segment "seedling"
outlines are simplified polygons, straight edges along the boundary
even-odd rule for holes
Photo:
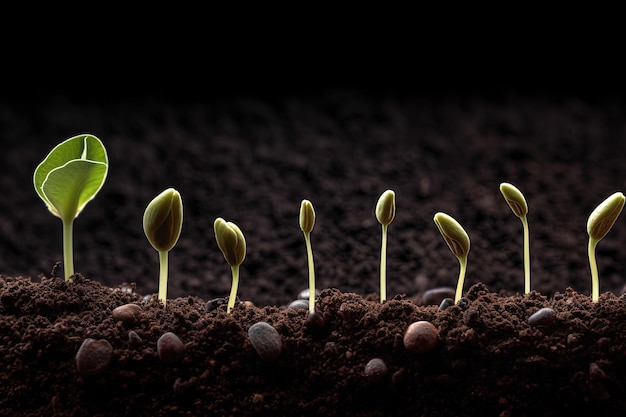
[[[309,279],[309,312],[314,312],[315,304],[315,277],[313,257],[311,243],[310,234],[313,229],[315,222],[315,212],[311,202],[305,199],[301,203],[299,218],[300,227],[303,232],[307,251]]]
[[[434,217],[434,221],[448,246],[454,255],[458,258],[460,265],[460,270],[456,290],[454,303],[458,302],[462,295],[463,287],[467,264],[467,259],[470,248],[470,240],[468,235],[461,225],[453,217],[441,212],[437,212]]]
[[[596,247],[599,241],[606,236],[619,216],[624,206],[626,198],[622,192],[616,192],[610,196],[594,209],[589,218],[587,224],[587,231],[589,236],[588,253],[589,260],[592,278],[592,301],[597,302],[599,298],[599,284],[598,271],[595,254]]]
[[[529,238],[529,228],[527,219],[528,207],[525,199],[520,190],[511,184],[507,183],[500,183],[500,191],[513,212],[521,221],[523,226],[524,244],[524,259],[525,281],[525,292],[526,294],[530,293],[530,261]]]
[[[33,177],[34,186],[37,193],[44,202],[51,213],[62,220],[63,228],[63,252],[65,281],[71,281],[74,274],[73,249],[73,222],[88,202],[92,200],[101,188],[106,178],[108,167],[108,160],[106,151],[101,141],[95,136],[88,134],[82,134],[68,139],[57,145],[35,169]]]
[[[170,250],[174,247],[178,240],[182,229],[183,213],[182,199],[178,191],[172,188],[168,188],[153,199],[148,205],[144,213],[143,220],[143,225],[144,231],[150,243],[159,253],[160,268],[159,281],[158,298],[165,306],[167,295],[168,267],[168,255]]]
[[[387,241],[387,237],[388,225],[394,220],[396,208],[395,199],[395,193],[391,190],[386,190],[379,198],[376,207],[376,218],[382,226],[382,237],[380,263],[380,299],[382,304],[386,299],[386,263]]]
[[[232,282],[230,294],[228,301],[227,312],[230,313],[235,303],[237,292],[239,277],[239,269],[246,255],[246,242],[242,232],[238,226],[231,222],[227,222],[222,218],[217,218],[214,222],[214,231],[217,243],[231,269],[232,275]]]

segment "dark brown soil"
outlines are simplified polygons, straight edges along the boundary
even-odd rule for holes
[[[586,226],[587,216],[607,195],[626,189],[626,106],[622,97],[609,89],[584,91],[496,89],[476,95],[472,88],[451,93],[429,89],[310,89],[299,95],[286,88],[268,95],[266,90],[231,96],[205,88],[190,94],[147,95],[144,90],[120,96],[117,88],[84,97],[80,86],[47,90],[45,95],[0,101],[0,190],[0,416],[409,416],[509,416],[622,415],[626,410],[626,299],[621,295],[626,279],[626,228],[622,217],[597,248],[602,295],[598,304],[591,303]],[[75,283],[62,281],[61,222],[47,211],[32,187],[32,170],[57,142],[86,131],[102,139],[109,153],[110,171],[103,189],[75,221]],[[171,253],[168,307],[143,298],[157,292],[158,258],[142,231],[142,214],[150,200],[168,186],[178,188],[183,198],[184,220],[181,238]],[[455,287],[459,266],[431,219],[438,210],[452,215],[467,229],[471,242],[464,300],[444,310],[421,304],[426,290]],[[208,301],[229,295],[231,272],[215,242],[212,226],[216,216],[237,223],[246,237],[248,252],[240,270],[239,305],[228,315],[224,306],[208,309]],[[301,199],[312,200],[317,216],[312,238],[323,327],[307,325],[305,310],[284,308],[308,285],[305,243],[297,222]],[[523,296],[522,228],[497,189],[503,180],[517,185],[528,199],[531,244],[532,292]],[[397,213],[390,226],[387,269],[388,302],[377,302],[381,231],[374,214],[377,198],[388,188],[397,192]],[[113,348],[110,363],[97,375],[81,375],[76,365],[76,353],[87,338],[106,339]],[[276,361],[262,361],[248,338],[248,327],[261,320],[272,324],[280,334],[284,350]],[[417,319],[431,321],[440,332],[437,346],[426,354],[409,354],[403,344],[404,330]],[[185,345],[182,359],[169,364],[158,358],[157,341],[166,331],[176,334]],[[112,310],[129,302],[142,307],[136,321],[114,320]],[[389,371],[378,380],[365,374],[365,365],[373,358],[383,359]],[[545,323],[529,324],[529,316],[547,306],[557,313]]]

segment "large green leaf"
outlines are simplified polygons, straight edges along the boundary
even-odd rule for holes
[[[93,199],[102,186],[106,177],[108,169],[108,160],[105,148],[98,138],[89,134],[83,134],[68,139],[56,146],[37,167],[34,173],[34,186],[38,194],[46,204],[51,213],[65,221],[71,221],[78,215],[89,201]]]

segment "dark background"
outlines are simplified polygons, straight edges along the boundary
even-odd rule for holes
[[[0,274],[39,277],[61,259],[61,222],[48,213],[32,187],[32,170],[59,141],[86,131],[100,137],[109,151],[110,169],[105,186],[75,222],[75,271],[112,286],[135,281],[141,294],[156,291],[158,271],[157,256],[144,237],[140,222],[147,202],[166,187],[175,186],[183,196],[185,215],[181,240],[171,254],[170,296],[227,296],[231,274],[215,243],[211,225],[217,215],[239,224],[248,240],[248,255],[242,267],[240,296],[258,303],[285,303],[307,285],[304,245],[297,221],[300,199],[311,198],[318,215],[313,241],[319,284],[367,294],[378,291],[377,265],[381,231],[372,214],[377,198],[388,187],[397,191],[398,213],[389,231],[389,293],[413,294],[438,285],[455,286],[458,267],[432,222],[432,214],[442,209],[463,223],[473,241],[467,283],[483,280],[495,290],[517,292],[522,288],[521,226],[499,195],[498,184],[507,180],[519,186],[529,199],[534,287],[548,294],[570,285],[582,292],[589,292],[585,221],[592,209],[609,194],[624,188],[624,87],[619,40],[608,23],[601,32],[576,21],[547,33],[536,30],[541,23],[531,19],[510,28],[507,19],[494,26],[467,20],[465,25],[440,17],[435,24],[426,24],[430,17],[379,20],[352,16],[351,20],[295,19],[282,26],[273,21],[230,19],[218,25],[216,15],[205,22],[154,20],[148,30],[125,21],[91,22],[62,29],[52,24],[20,44],[4,38],[0,111],[1,157]],[[601,290],[622,291],[624,270],[621,260],[626,231],[617,224],[597,257],[605,277]]]

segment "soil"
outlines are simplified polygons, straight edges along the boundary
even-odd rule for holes
[[[488,89],[478,83],[478,90],[439,91],[414,89],[338,88],[298,91],[287,88],[232,95],[205,87],[190,94],[119,94],[121,88],[83,96],[80,86],[47,90],[36,97],[0,100],[0,129],[4,150],[0,156],[0,341],[0,416],[259,416],[263,415],[378,416],[556,416],[576,414],[623,414],[626,410],[626,327],[625,268],[626,227],[621,217],[597,249],[602,294],[598,303],[591,303],[586,218],[603,199],[626,186],[624,98],[613,91]],[[104,187],[74,222],[75,275],[73,284],[63,281],[60,220],[52,216],[32,188],[32,171],[55,144],[82,131],[97,135],[109,150],[110,170]],[[181,192],[185,215],[180,240],[170,253],[167,306],[149,297],[158,290],[158,256],[143,234],[142,217],[148,201],[170,185]],[[438,210],[450,214],[462,224],[472,240],[463,299],[440,311],[441,296],[426,298],[426,290],[455,288],[459,266],[431,219]],[[247,239],[247,255],[241,267],[239,302],[230,314],[217,300],[229,295],[231,273],[214,239],[212,225],[216,216],[237,223]],[[315,308],[322,324],[307,319],[307,310],[286,307],[308,283],[305,243],[297,221],[301,199],[312,201],[317,215],[312,241],[319,294]],[[523,294],[522,227],[497,190],[503,180],[519,186],[529,205],[532,293]],[[389,228],[387,272],[388,301],[378,302],[381,229],[373,213],[378,198],[387,188],[396,191],[397,213]],[[283,349],[276,360],[261,360],[246,331],[259,321],[270,323],[279,333]],[[424,353],[408,353],[402,337],[411,322],[429,320],[438,330],[437,346]],[[85,339],[106,340],[113,349],[96,374],[80,373],[76,358]],[[181,339],[185,352],[159,355],[158,339],[169,331]],[[112,310],[128,303],[142,307],[139,313],[121,320]],[[366,365],[374,358],[383,359],[388,371],[368,375]],[[546,306],[554,310],[537,321],[532,315]]]

